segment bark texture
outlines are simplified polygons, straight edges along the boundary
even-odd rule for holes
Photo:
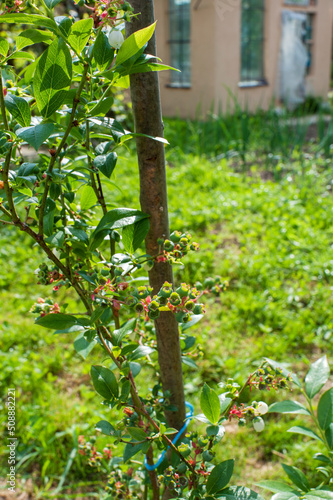
[[[150,215],[150,230],[146,239],[146,252],[154,256],[158,251],[157,239],[161,237],[169,238],[169,230],[164,144],[147,138],[139,137],[136,140],[139,166],[140,182],[140,201],[142,210]],[[171,403],[177,406],[178,412],[167,412],[166,417],[169,426],[180,429],[184,423],[185,408],[181,358],[178,324],[173,315],[163,311],[155,323],[157,340],[158,359],[163,390],[171,392]],[[157,73],[144,73],[130,76],[132,102],[136,132],[153,136],[163,137],[163,129],[158,78]],[[148,26],[154,22],[153,0],[129,0],[135,12],[139,14],[137,18],[133,18],[131,22],[126,24],[126,33],[128,37],[133,32]],[[165,281],[173,283],[172,267],[167,263],[156,263],[149,274],[150,284],[156,294]],[[155,35],[148,44],[146,52],[150,54],[156,55],[156,48]]]

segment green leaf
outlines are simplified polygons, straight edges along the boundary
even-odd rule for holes
[[[49,9],[53,9],[56,5],[60,3],[63,0],[44,0],[45,4]]]
[[[81,193],[80,201],[81,209],[83,211],[84,211],[89,209],[96,204],[97,200],[97,197],[94,190],[91,186],[86,185],[82,188]]]
[[[134,330],[136,326],[137,319],[135,318],[129,320],[124,324],[122,325],[120,329],[116,330],[112,333],[112,341],[115,345],[119,346],[122,340],[126,335],[130,335]]]
[[[198,369],[198,365],[196,363],[193,359],[189,358],[186,356],[181,356],[181,361],[186,365],[192,368],[193,369],[197,370]]]
[[[64,243],[64,233],[63,231],[59,231],[49,236],[51,237],[46,238],[45,241],[52,246],[54,246],[58,248],[62,248]]]
[[[318,422],[321,428],[321,429],[325,430],[329,428],[333,421],[333,387],[326,391],[321,397],[318,404],[317,410],[317,414]]]
[[[58,16],[54,18],[57,25],[63,36],[66,38],[69,36],[72,25],[72,19],[66,16]]]
[[[73,236],[86,244],[88,244],[89,239],[87,234],[84,230],[69,226],[70,227],[66,227],[66,232],[70,233]]]
[[[280,402],[274,403],[269,407],[268,413],[287,413],[296,414],[311,415],[311,414],[307,408],[300,403],[295,401],[284,401]]]
[[[106,177],[110,179],[111,176],[116,165],[117,159],[117,154],[114,152],[110,152],[109,154],[96,156],[93,163],[95,167],[99,169]]]
[[[290,432],[305,435],[320,441],[322,441],[322,440],[316,433],[309,429],[305,427],[301,426],[295,426],[287,430]]]
[[[112,371],[102,366],[97,365],[91,367],[91,375],[93,383],[95,389],[101,396],[107,400],[110,400],[118,397],[118,386],[116,378]]]
[[[320,499],[327,500],[333,500],[333,491],[325,490],[311,490],[310,492],[304,495],[304,498],[306,498],[309,500],[316,500]]]
[[[93,56],[100,71],[102,71],[111,64],[114,58],[114,49],[110,45],[107,38],[106,33],[100,32],[95,41],[93,48]]]
[[[217,497],[225,498],[227,500],[263,500],[263,499],[259,494],[248,488],[243,486],[233,486],[228,488],[224,489],[216,494]]]
[[[90,353],[97,343],[97,340],[93,339],[93,340],[89,342],[85,337],[83,332],[76,337],[74,344],[75,351],[83,357],[83,359],[86,359],[89,353]]]
[[[134,361],[141,358],[146,356],[154,352],[154,349],[148,346],[138,346],[128,357],[128,358],[130,361]]]
[[[134,65],[128,72],[129,75],[133,74],[151,72],[169,70],[180,71],[170,66],[154,62],[149,62],[149,63]]]
[[[24,162],[19,168],[17,172],[17,179],[20,179],[28,181],[33,183],[37,180],[37,176],[35,175],[39,172],[39,168],[37,163],[34,163]]]
[[[44,212],[43,223],[44,234],[48,235],[46,236],[51,236],[53,232],[54,221],[56,206],[55,201],[48,197],[46,203]]]
[[[104,116],[110,109],[114,101],[114,99],[112,96],[108,96],[101,100],[102,101],[97,101],[89,111],[89,116],[95,116],[102,115]],[[97,147],[96,150],[97,152]]]
[[[333,423],[331,423],[329,427],[325,430],[325,436],[328,445],[331,450],[333,449]]]
[[[28,102],[24,98],[8,93],[5,99],[5,105],[8,110],[16,121],[23,127],[29,127],[31,120],[31,115],[30,108]]]
[[[142,441],[147,439],[147,435],[145,431],[143,429],[136,427],[127,427],[127,431],[131,436],[134,439],[138,441]]]
[[[16,135],[25,141],[30,145],[37,151],[39,148],[54,131],[54,124],[50,123],[40,124],[35,126],[27,127],[22,128],[16,131]]]
[[[299,469],[293,466],[285,465],[287,464],[282,464],[282,466],[289,478],[298,488],[305,492],[309,491],[310,487],[309,483],[306,477],[303,472]]]
[[[62,38],[57,38],[42,55],[38,61],[33,81],[33,88],[38,108],[43,117],[47,118],[60,108],[66,96],[67,91],[70,87],[72,74],[72,59],[68,48]]]
[[[10,14],[5,14],[1,15],[1,22],[3,23],[26,24],[30,24],[34,25],[41,26],[55,30],[57,29],[56,23],[52,20],[44,16],[31,14],[19,13],[14,13]]]
[[[124,449],[123,456],[123,462],[125,463],[131,458],[139,452],[141,451],[144,446],[145,443],[135,444],[127,443]]]
[[[206,417],[211,423],[215,424],[218,422],[220,415],[220,401],[218,396],[216,392],[212,389],[205,383],[201,391],[200,398],[200,405],[201,409]]]
[[[6,39],[2,38],[0,38],[0,54],[5,57],[6,57],[9,50],[9,43]]]
[[[13,59],[26,59],[30,60],[35,61],[35,56],[32,54],[28,52],[22,51],[16,51],[18,52],[13,52],[10,58]]]
[[[125,208],[119,208],[111,210],[106,214],[102,218],[95,230],[92,234],[90,238],[90,248],[93,249],[97,247],[108,233],[115,229],[123,228],[124,227],[133,224],[138,221],[149,217],[148,215],[138,210]]]
[[[61,313],[53,314],[48,314],[36,320],[35,324],[47,328],[59,330],[63,330],[71,327],[75,325],[80,325],[78,319],[74,316],[66,314]]]
[[[330,369],[328,364],[326,355],[321,358],[311,365],[310,369],[305,378],[305,391],[309,398],[313,398],[317,394],[327,381],[329,377],[330,373]]]
[[[89,39],[93,25],[93,21],[92,17],[87,19],[79,20],[72,25],[68,39],[69,43],[79,55],[85,47]]]
[[[279,492],[272,496],[271,500],[299,500],[300,495],[299,493],[295,491],[296,492]]]
[[[115,64],[120,65],[132,57],[139,52],[150,39],[154,33],[156,22],[155,23],[143,29],[139,30],[132,34],[124,41],[119,50],[116,59]]]
[[[32,44],[43,42],[47,42],[54,37],[53,33],[47,31],[43,31],[35,29],[29,29],[24,31],[19,34],[16,40],[16,45],[17,51],[27,46],[34,45]]]
[[[234,460],[228,460],[221,463],[214,467],[210,474],[207,482],[206,489],[208,494],[214,494],[226,487],[230,480],[233,473],[234,464]]]
[[[148,219],[142,219],[134,224],[124,227],[122,233],[122,240],[125,249],[128,253],[133,254],[135,250],[139,247],[144,240],[149,230],[150,224]]]
[[[274,493],[283,492],[290,492],[294,494],[297,493],[292,487],[285,483],[281,481],[269,480],[264,480],[257,483],[255,484]]]
[[[114,427],[108,422],[104,420],[100,420],[95,426],[96,430],[101,432],[104,434],[109,436],[114,434],[116,432]]]

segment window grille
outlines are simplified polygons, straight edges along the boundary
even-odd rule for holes
[[[191,84],[191,66],[190,35],[191,7],[191,0],[169,0],[170,40],[169,39],[170,49],[170,64],[182,72],[171,71],[171,86],[182,87],[189,87]]]
[[[242,0],[241,25],[241,84],[252,85],[258,85],[266,83],[264,76],[264,31],[265,9],[264,0]]]

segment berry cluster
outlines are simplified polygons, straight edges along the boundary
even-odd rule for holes
[[[38,298],[37,302],[34,304],[30,310],[33,314],[37,314],[42,317],[46,315],[47,314],[56,313],[60,313],[60,308],[58,304],[54,303],[52,299],[48,298],[44,300],[43,298]]]
[[[102,453],[98,451],[95,445],[91,442],[86,440],[84,436],[80,435],[78,439],[79,447],[79,454],[88,457],[88,462],[90,466],[100,468],[102,459],[110,460],[112,456],[111,448],[110,450],[111,445],[108,445],[104,448]],[[96,440],[96,438],[92,438],[92,442]]]
[[[133,9],[129,2],[122,0],[97,0],[94,7],[85,6],[93,11],[91,16],[94,20],[94,24],[96,28],[101,25],[108,25],[113,27],[118,24],[120,20],[129,21],[132,16]],[[84,0],[80,1],[84,4]]]
[[[265,390],[276,389],[274,390],[289,388],[288,382],[292,382],[292,378],[290,375],[284,376],[281,369],[275,369],[268,365],[260,368],[251,376],[249,383],[250,389],[254,387],[260,390]]]
[[[230,409],[229,414],[229,421],[233,418],[238,418],[238,422],[240,426],[244,426],[247,422],[246,418],[250,418],[252,422],[254,428],[257,432],[261,432],[264,428],[265,424],[261,416],[268,412],[268,405],[264,402],[260,401],[260,402],[253,401],[251,405],[247,406],[242,404],[238,407],[235,405]]]
[[[67,283],[66,282],[63,275],[59,272],[58,268],[54,267],[51,270],[46,263],[42,263],[36,271],[37,277],[38,275],[38,280],[37,284],[47,285],[55,282],[57,283],[52,290],[57,291],[62,286]]]
[[[158,262],[169,261],[172,263],[179,262],[179,260],[191,250],[194,251],[198,251],[199,247],[198,243],[194,242],[191,243],[192,236],[188,233],[182,233],[179,231],[175,231],[170,235],[170,239],[158,239],[158,242],[161,255],[156,259]]]
[[[151,297],[152,288],[148,286],[143,286],[136,288],[128,299],[127,304],[131,306],[140,314],[146,312],[146,319],[150,319],[154,320],[158,318],[161,311],[170,311],[174,313],[177,321],[180,323],[185,323],[191,321],[191,314],[197,315],[205,312],[203,304],[196,303],[201,294],[195,287],[191,289],[190,285],[183,283],[174,291],[171,283],[165,282],[158,293],[158,294]]]

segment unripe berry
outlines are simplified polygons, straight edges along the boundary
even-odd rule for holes
[[[213,287],[215,283],[213,278],[209,277],[204,280],[204,286],[205,288],[209,288]]]
[[[202,314],[203,314],[204,310],[204,308],[203,304],[195,304],[195,305],[193,309],[193,314],[197,315]]]
[[[268,405],[264,402],[260,401],[257,406],[256,408],[259,414],[262,415],[266,414],[268,411]]]
[[[170,296],[172,292],[172,284],[167,282],[165,282],[160,290],[158,294],[158,296],[166,297],[166,298],[170,297]]]
[[[158,297],[158,302],[160,306],[166,306],[168,301],[169,300],[165,297],[161,296]]]
[[[190,290],[189,294],[189,298],[192,299],[196,299],[200,294],[200,292],[195,288],[194,288]]]
[[[204,461],[209,462],[214,459],[215,454],[209,450],[207,450],[203,452],[202,457]]]
[[[246,425],[246,419],[242,418],[240,418],[238,422],[238,425],[241,426],[241,427]]]
[[[154,262],[150,260],[148,261],[143,265],[143,269],[148,272],[153,268],[154,264]]]
[[[182,247],[186,247],[188,244],[188,239],[183,237],[182,237],[179,242],[179,243],[181,246]]]
[[[157,300],[153,300],[153,302],[152,300],[148,306],[148,308],[150,311],[154,311],[158,310],[159,306],[159,302]]]
[[[126,299],[126,303],[129,307],[133,307],[134,306],[138,303],[138,299],[136,297],[132,296],[128,296]]]
[[[147,287],[145,286],[140,286],[142,287],[138,287],[136,291],[137,294],[140,299],[144,299],[148,297],[149,293]]]
[[[179,242],[182,235],[183,234],[179,231],[174,231],[170,236],[170,240],[175,243],[178,243]]]
[[[148,313],[148,317],[153,320],[157,319],[160,315],[160,311],[158,309],[156,310],[149,310]]]
[[[190,287],[184,283],[182,283],[181,286],[176,289],[176,291],[179,295],[181,297],[186,297],[188,295]]]
[[[193,301],[191,300],[187,301],[185,304],[185,308],[190,311],[192,311],[195,305]]]
[[[253,426],[255,431],[258,432],[262,432],[264,429],[265,425],[264,420],[260,417],[255,417],[253,420]]]
[[[169,299],[171,305],[176,306],[180,304],[181,303],[181,299],[178,293],[176,292],[172,292]]]
[[[192,318],[191,318],[190,314],[186,313],[183,317],[182,319],[182,323],[186,323],[190,322]]]
[[[169,240],[165,240],[163,246],[164,250],[166,250],[168,252],[172,251],[174,248],[174,244],[173,242]]]
[[[187,465],[183,462],[181,462],[177,467],[177,472],[178,470],[179,474],[184,474],[187,470]]]
[[[140,302],[138,302],[135,306],[135,311],[138,313],[142,313],[144,311],[144,307],[142,303]]]

